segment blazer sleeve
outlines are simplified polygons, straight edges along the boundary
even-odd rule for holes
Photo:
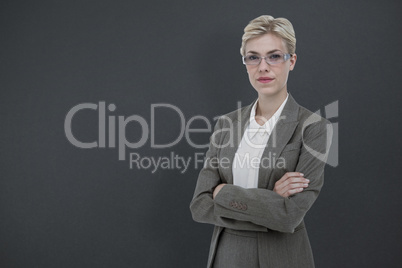
[[[260,224],[251,222],[253,217],[249,217],[248,219],[243,219],[237,215],[232,213],[221,204],[216,203],[213,198],[213,190],[222,182],[219,171],[219,166],[218,151],[221,138],[225,131],[222,127],[222,121],[220,118],[216,124],[212,135],[210,139],[210,143],[209,148],[206,154],[206,159],[203,167],[199,174],[193,198],[190,204],[190,209],[194,220],[201,223],[207,223],[223,227],[239,230],[258,231],[267,232],[267,228]],[[222,210],[226,210],[230,213],[217,213],[222,212]],[[226,201],[220,200],[224,203]]]
[[[311,149],[317,152],[323,152],[327,155],[326,151],[329,146],[332,139],[332,126],[323,118],[319,123],[312,124],[305,129],[303,135],[303,144],[295,171],[303,173],[305,177],[310,180],[309,186],[299,193],[288,198],[283,197],[271,190],[265,189],[246,189],[238,186],[226,184],[216,196],[213,203],[210,205],[213,209],[215,218],[226,218],[241,221],[245,221],[277,231],[294,233],[295,229],[302,221],[305,215],[316,199],[323,185],[324,175],[324,169],[326,158],[320,159]]]

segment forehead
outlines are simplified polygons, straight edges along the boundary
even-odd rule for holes
[[[283,52],[286,52],[286,48],[285,43],[282,38],[279,37],[273,34],[268,33],[251,39],[247,41],[245,50],[247,54],[248,53],[252,51],[261,54],[265,54],[272,51],[279,50]]]

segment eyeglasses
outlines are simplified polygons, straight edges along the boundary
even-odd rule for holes
[[[280,52],[273,52],[275,53],[271,53],[264,57],[261,57],[257,55],[252,54],[242,57],[243,64],[248,65],[259,65],[262,59],[265,59],[266,63],[270,65],[274,65],[277,64],[282,63],[290,59],[291,55]]]

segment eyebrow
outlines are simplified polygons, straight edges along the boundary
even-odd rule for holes
[[[273,49],[275,50],[272,50],[266,53],[267,54],[273,53],[274,52],[278,51],[282,52],[278,49]],[[246,52],[247,55],[249,53],[254,54],[260,54],[257,52],[253,51],[250,51]]]

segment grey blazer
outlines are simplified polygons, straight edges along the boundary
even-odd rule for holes
[[[215,225],[212,237],[208,261],[208,268],[213,265],[214,258],[219,242],[219,238],[224,228],[238,230],[253,231],[257,232],[259,264],[261,268],[267,267],[282,268],[305,268],[314,267],[314,261],[303,219],[306,214],[316,199],[323,185],[325,161],[332,138],[332,126],[328,121],[297,104],[290,94],[289,98],[263,152],[262,158],[271,159],[271,165],[260,165],[258,180],[258,189],[247,189],[233,185],[232,165],[234,157],[248,121],[253,103],[240,109],[220,117],[217,122],[211,138],[204,165],[199,175],[193,198],[190,205],[192,216],[195,221]],[[284,198],[273,191],[274,185],[285,173],[292,171],[302,172],[310,181],[308,188],[301,192],[288,198]],[[228,183],[217,195],[215,199],[211,198],[215,187],[222,183]]]

